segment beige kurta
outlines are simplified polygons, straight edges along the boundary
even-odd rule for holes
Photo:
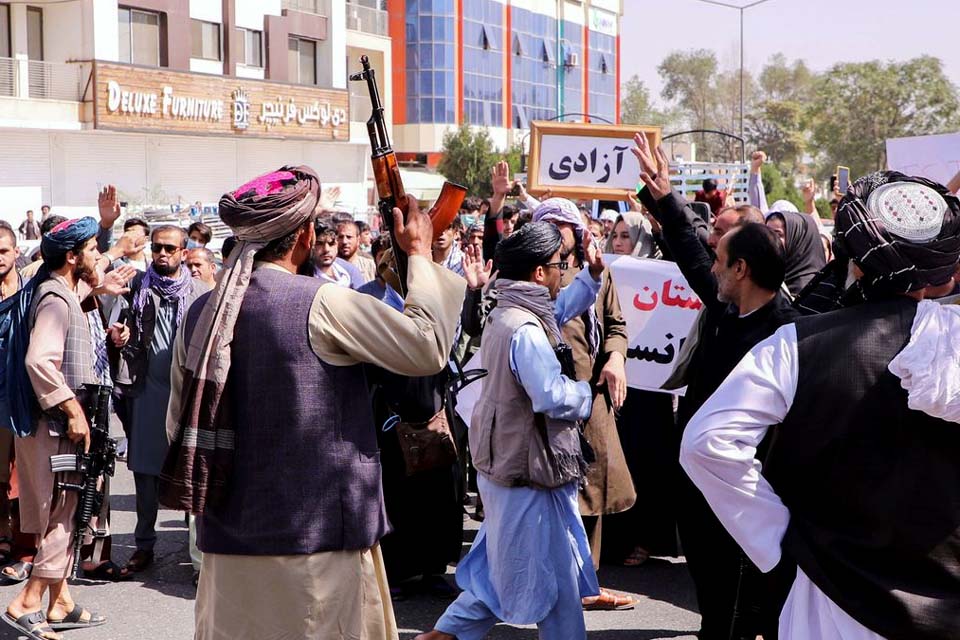
[[[196,640],[244,639],[377,640],[398,637],[379,547],[365,550],[331,552],[294,556],[244,556],[204,553],[196,609]],[[324,361],[341,367],[368,361],[405,376],[433,375],[447,364],[464,296],[466,281],[423,256],[411,256],[408,266],[408,293],[402,315],[374,298],[340,286],[321,286],[310,310],[309,337],[312,350]],[[171,376],[172,390],[167,418],[168,437],[176,432],[175,416],[179,416],[186,350],[181,329],[175,343]],[[256,263],[255,268],[281,268],[269,263]]]

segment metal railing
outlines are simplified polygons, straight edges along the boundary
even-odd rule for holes
[[[18,64],[16,60],[11,58],[0,58],[0,96],[15,96],[17,93],[17,70]]]
[[[702,189],[702,181],[709,178],[718,182],[718,188],[727,190],[738,203],[747,202],[747,189],[749,174],[749,165],[745,163],[680,162],[671,164],[671,181],[675,189],[692,201],[697,191]]]
[[[388,32],[388,13],[380,8],[380,3],[375,0],[351,0],[346,3],[346,29],[382,36],[386,36]]]
[[[33,98],[63,100],[68,101],[80,101],[82,90],[80,66],[64,63],[54,63],[31,60],[28,63],[28,75],[29,97]]]
[[[320,15],[324,15],[322,10],[323,4],[322,0],[282,0],[282,8],[285,9]]]

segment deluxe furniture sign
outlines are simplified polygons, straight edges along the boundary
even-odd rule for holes
[[[98,129],[178,134],[286,138],[304,138],[318,140],[349,140],[349,96],[347,91],[212,75],[179,72],[96,61],[94,68],[94,126]]]

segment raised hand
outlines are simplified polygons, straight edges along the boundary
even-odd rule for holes
[[[468,287],[473,290],[481,289],[489,282],[492,270],[492,260],[484,262],[482,258],[482,251],[474,245],[468,245],[465,250],[462,264]]]
[[[129,265],[122,265],[104,274],[99,285],[94,293],[98,295],[108,295],[119,296],[129,292],[127,285],[137,272],[136,268]]]
[[[105,229],[111,228],[121,214],[121,210],[115,185],[110,184],[103,188],[98,195],[98,205],[100,220],[100,226]]]
[[[758,174],[760,173],[762,165],[763,165],[767,158],[765,152],[759,150],[754,152],[751,156],[751,173]]]
[[[338,199],[341,193],[341,189],[338,185],[322,189],[320,197],[316,208],[322,213],[333,210]]]
[[[494,196],[505,197],[511,189],[511,182],[509,178],[509,165],[504,161],[499,161],[491,168],[491,184]]]
[[[805,203],[810,203],[814,201],[816,195],[817,187],[815,181],[811,179],[804,182],[801,189],[802,196]]]
[[[638,133],[634,136],[635,147],[631,150],[638,160],[641,168],[640,179],[649,190],[655,199],[659,199],[671,193],[672,189],[669,177],[669,163],[661,147],[658,147],[655,151],[651,149],[645,135]]]
[[[592,234],[584,232],[583,237],[583,249],[585,260],[591,275],[595,280],[599,280],[605,268],[602,251],[599,245],[592,235]]]

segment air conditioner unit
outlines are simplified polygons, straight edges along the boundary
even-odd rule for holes
[[[571,52],[567,54],[565,62],[565,66],[570,67],[578,67],[580,63],[579,60],[579,55],[575,52]]]

